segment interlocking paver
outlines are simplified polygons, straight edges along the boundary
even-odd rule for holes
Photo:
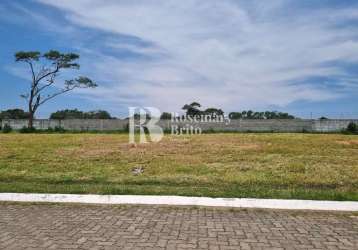
[[[301,211],[260,210],[171,207],[147,206],[105,206],[50,204],[18,204],[0,203],[0,249],[216,249],[220,250],[227,249],[358,249],[358,217],[348,213],[340,213]]]

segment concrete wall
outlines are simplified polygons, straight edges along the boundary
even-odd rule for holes
[[[358,119],[354,119],[356,120],[315,120],[313,126],[312,130],[318,132],[325,132],[340,131],[343,129],[347,128],[350,122],[354,122],[354,123],[358,124]]]
[[[200,127],[204,131],[212,130],[213,131],[233,131],[246,132],[250,131],[267,132],[293,132],[312,131],[312,127],[313,121],[311,120],[231,120],[231,122],[227,124],[223,123],[173,123],[180,127],[185,127],[186,125],[190,125],[194,127]],[[159,124],[162,128],[171,129],[171,121],[161,121]]]
[[[191,126],[194,128],[199,127],[204,131],[212,130],[215,131],[238,131],[245,132],[249,131],[268,132],[301,132],[305,131],[310,132],[336,132],[346,128],[350,122],[354,122],[358,124],[358,120],[306,120],[296,119],[294,120],[231,120],[230,124],[220,123],[173,123],[174,126],[183,127]],[[128,127],[128,120],[79,120],[75,119],[71,120],[53,120],[39,119],[34,121],[34,126],[38,129],[46,129],[50,128],[61,127],[67,130],[82,131],[108,131],[123,130]],[[20,129],[25,126],[27,126],[27,120],[1,120],[1,126],[8,124],[14,129]],[[172,122],[169,120],[162,120],[158,123],[163,129],[172,130]]]
[[[50,128],[61,127],[67,130],[82,131],[93,131],[97,130],[100,131],[123,130],[127,127],[128,121],[126,120],[106,120],[94,119],[82,120],[78,119],[60,120],[36,119],[34,122],[34,127],[38,129],[46,129]],[[6,124],[10,125],[14,129],[20,129],[27,126],[28,122],[27,120],[2,120],[1,123],[3,127]]]

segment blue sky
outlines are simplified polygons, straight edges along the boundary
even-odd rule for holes
[[[75,73],[89,76],[101,86],[94,90],[78,90],[55,99],[39,110],[38,117],[47,117],[52,111],[68,108],[78,108],[84,110],[105,109],[117,116],[126,116],[128,106],[152,106],[171,112],[178,111],[186,103],[197,100],[206,107],[211,106],[219,107],[228,112],[248,109],[286,111],[302,117],[312,117],[324,116],[341,118],[358,117],[358,5],[357,1],[291,0],[252,1],[238,0],[124,0],[120,1],[82,0],[14,0],[0,1],[0,31],[2,35],[0,46],[0,110],[17,107],[26,108],[26,104],[19,96],[29,88],[29,71],[22,65],[14,62],[14,52],[21,50],[36,50],[44,52],[50,49],[56,49],[65,52],[75,52],[80,54],[81,71]],[[55,86],[61,87],[61,80],[74,76],[64,72]]]

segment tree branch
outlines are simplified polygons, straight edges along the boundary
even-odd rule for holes
[[[32,83],[34,87],[36,80],[36,78],[33,65],[31,61],[30,60],[26,60],[26,61],[29,65],[31,70],[32,76],[32,81],[33,79]]]
[[[51,95],[44,99],[40,102],[39,102],[38,106],[39,106],[52,99],[57,96],[70,91],[76,88],[78,86],[74,86],[72,87],[68,87],[70,88],[63,89],[60,91]]]
[[[29,94],[28,93],[26,94],[21,94],[20,97],[26,99],[24,100],[29,101]]]
[[[35,104],[34,104],[32,108],[34,113],[35,112],[36,112],[37,109],[40,105],[41,95],[37,95]]]
[[[56,68],[54,70],[50,71],[47,73],[36,79],[36,80],[38,83],[45,78],[51,75],[58,73],[58,72],[60,68],[58,64],[56,64]]]
[[[49,80],[47,80],[48,82],[49,83],[42,86],[36,90],[35,95],[39,94],[39,93],[48,87],[54,84],[54,80],[56,76],[56,73],[54,73]]]

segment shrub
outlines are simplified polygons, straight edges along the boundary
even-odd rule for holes
[[[53,131],[55,130],[51,127],[48,127],[47,131],[46,129],[46,132],[51,133],[55,132]]]
[[[144,126],[143,128],[144,132],[146,135],[150,134],[149,130],[147,126]]]
[[[350,122],[347,127],[346,131],[350,133],[354,134],[358,133],[358,127],[356,123]]]
[[[66,131],[63,127],[57,126],[54,128],[54,132],[61,133],[65,133]]]
[[[124,132],[129,132],[129,123],[127,123],[124,128]]]
[[[5,133],[10,133],[12,131],[12,127],[9,125],[7,124],[6,123],[2,129],[2,132]]]
[[[25,126],[23,127],[18,131],[21,133],[35,133],[36,132],[36,128],[33,127],[31,128]]]

